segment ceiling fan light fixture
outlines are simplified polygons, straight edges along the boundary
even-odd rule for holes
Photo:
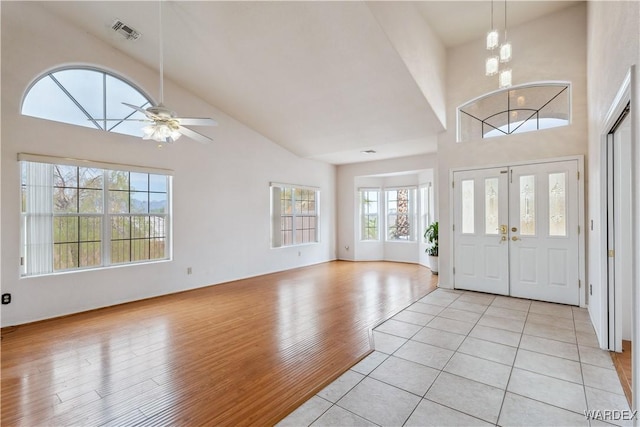
[[[151,125],[143,127],[144,134],[143,139],[147,140],[151,139],[160,142],[165,142],[174,141],[181,137],[181,133],[177,129],[173,129],[169,124],[163,123],[156,123]]]

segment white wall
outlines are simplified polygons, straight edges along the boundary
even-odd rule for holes
[[[589,83],[588,88],[589,118],[589,166],[590,174],[589,199],[593,201],[589,206],[588,219],[593,220],[594,228],[589,234],[589,281],[593,286],[592,304],[588,306],[603,347],[604,328],[606,328],[606,271],[602,268],[605,261],[601,249],[606,243],[606,219],[601,216],[601,186],[606,177],[601,169],[601,138],[608,130],[603,126],[606,115],[631,65],[636,64],[635,78],[636,87],[631,89],[636,101],[632,106],[632,134],[634,202],[633,212],[634,224],[633,236],[634,242],[634,259],[633,284],[634,300],[633,341],[636,348],[640,340],[638,311],[640,307],[640,227],[638,219],[640,215],[640,146],[639,142],[640,116],[640,106],[637,100],[640,93],[640,3],[633,1],[608,2],[593,1],[588,3],[588,63]],[[633,368],[634,374],[633,383],[637,385],[640,380],[638,372],[640,365],[640,351],[633,351]],[[634,392],[633,397],[634,410],[640,408],[640,393]]]
[[[415,185],[424,184],[423,180],[433,176],[433,170],[436,166],[436,156],[432,154],[410,157],[338,166],[337,172],[338,202],[338,224],[337,251],[339,259],[355,261],[370,260],[385,260],[402,262],[425,263],[426,259],[420,256],[420,251],[424,252],[424,246],[420,241],[419,231],[415,242],[361,242],[359,234],[359,204],[357,190],[361,187],[390,187],[404,185]]]
[[[586,101],[586,5],[581,4],[510,29],[508,34],[515,52],[511,65],[514,85],[540,80],[560,80],[572,82],[572,124],[565,127],[486,139],[479,139],[456,144],[456,108],[473,98],[498,89],[497,77],[484,77],[484,62],[487,54],[483,38],[449,50],[447,68],[447,130],[438,137],[438,174],[440,235],[439,240],[440,248],[439,287],[453,287],[452,261],[452,227],[450,213],[450,171],[454,168],[509,164],[513,162],[583,154],[587,152]]]
[[[25,2],[2,2],[2,161],[1,165],[2,291],[13,294],[13,303],[2,307],[2,327],[228,281],[335,259],[336,190],[335,167],[327,164],[298,158],[200,99],[165,80],[165,103],[182,114],[213,117],[220,123],[216,129],[204,131],[215,138],[215,144],[203,145],[185,138],[173,145],[158,149],[155,144],[137,138],[114,134],[23,116],[19,113],[22,96],[31,81],[45,71],[62,65],[85,64],[115,71],[154,95],[157,87],[158,74],[115,49],[47,14],[36,4]],[[17,154],[23,152],[174,169],[173,204],[173,261],[21,279],[19,275],[19,177]],[[270,250],[269,181],[315,186],[321,189],[320,244]],[[193,275],[186,276],[187,267],[192,267]]]
[[[367,2],[368,6],[385,32],[421,91],[444,128],[446,124],[445,89],[446,74],[445,70],[446,58],[446,49],[442,43],[421,16],[415,5],[411,2]]]

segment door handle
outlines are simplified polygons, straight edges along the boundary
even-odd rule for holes
[[[520,238],[516,236],[512,236],[511,240],[513,241],[517,241],[521,239]]]
[[[500,233],[504,235],[508,234],[508,226],[506,225],[500,225]]]
[[[508,240],[507,238],[508,237],[504,235],[502,236],[501,237],[499,243],[500,243],[504,242]]]

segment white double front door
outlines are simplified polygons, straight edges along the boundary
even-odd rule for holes
[[[454,172],[454,272],[455,288],[575,305],[579,305],[579,221],[578,160],[569,160],[507,167]]]

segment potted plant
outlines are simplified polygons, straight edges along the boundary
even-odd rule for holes
[[[425,250],[425,251],[429,257],[429,262],[430,268],[433,274],[438,274],[438,222],[436,221],[432,223],[425,229],[424,236],[430,246]]]

